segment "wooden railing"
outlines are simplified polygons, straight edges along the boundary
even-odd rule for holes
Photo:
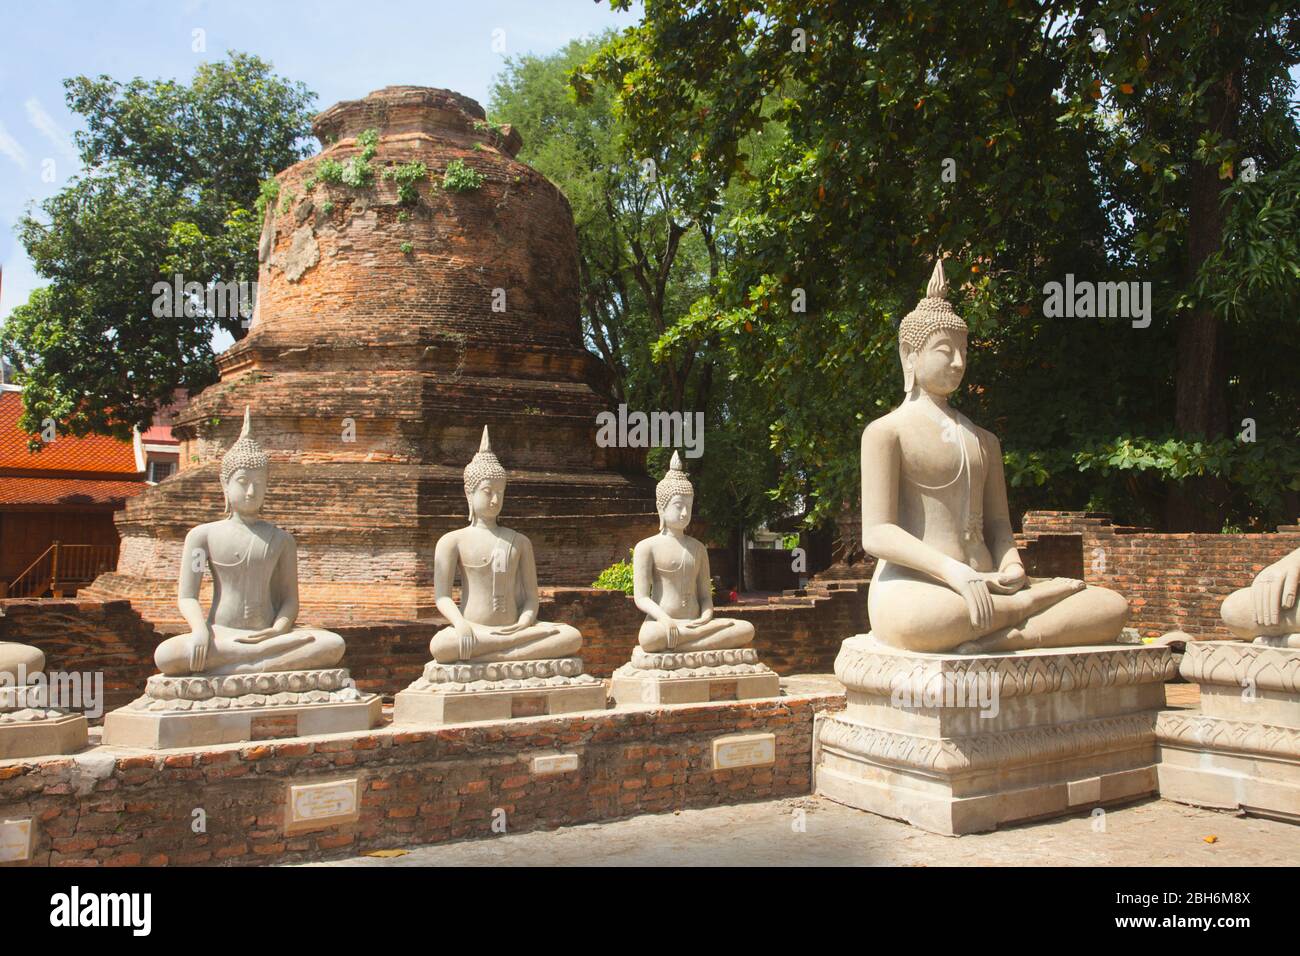
[[[8,585],[6,596],[12,598],[29,597],[62,596],[64,591],[92,581],[100,574],[112,570],[116,565],[117,548],[111,545],[67,544],[56,541]]]

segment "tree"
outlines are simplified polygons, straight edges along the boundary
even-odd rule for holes
[[[603,88],[577,101],[567,77],[611,38],[607,35],[590,41],[575,41],[552,55],[511,58],[494,85],[489,111],[495,122],[507,122],[520,131],[524,144],[519,157],[555,182],[570,200],[579,237],[582,319],[587,343],[610,370],[615,400],[635,409],[705,413],[707,433],[705,457],[690,463],[702,514],[718,539],[751,529],[780,509],[766,493],[776,477],[776,458],[767,448],[766,421],[753,413],[761,404],[742,397],[753,387],[716,372],[720,354],[708,338],[675,346],[661,341],[716,280],[728,251],[720,245],[716,223],[719,216],[742,207],[747,198],[739,187],[707,204],[693,201],[698,187],[689,169],[664,170],[664,149],[640,153],[626,142],[624,121],[615,115],[613,92]],[[667,464],[666,452],[649,456],[650,471],[657,476]]]
[[[21,426],[34,434],[48,418],[72,434],[100,433],[128,437],[133,426],[145,427],[178,388],[200,389],[217,378],[210,338],[219,327],[238,339],[246,333],[245,317],[228,309],[209,309],[190,294],[174,315],[155,316],[156,283],[172,284],[176,275],[203,288],[214,282],[256,282],[258,234],[262,220],[258,183],[306,155],[313,93],[274,74],[270,65],[254,56],[231,52],[225,61],[201,65],[189,86],[168,80],[117,82],[106,76],[65,80],[67,105],[87,123],[76,137],[85,172],[40,206],[41,219],[29,213],[19,222],[18,233],[37,272],[50,282],[10,315],[0,336],[0,346],[19,372],[26,410]]]
[[[1231,518],[1259,523],[1286,518],[1286,495],[1296,491],[1293,409],[1300,394],[1293,374],[1261,382],[1257,362],[1222,347],[1203,317],[1244,298],[1216,268],[1218,254],[1243,262],[1231,230],[1254,231],[1254,252],[1271,257],[1249,304],[1276,304],[1299,291],[1282,227],[1292,204],[1283,173],[1295,153],[1294,83],[1296,16],[1274,4],[1148,4],[1123,2],[976,5],[915,0],[868,5],[780,0],[759,5],[710,0],[681,4],[651,1],[643,22],[604,47],[573,79],[580,96],[611,86],[634,149],[665,148],[668,173],[691,167],[716,190],[755,173],[744,145],[760,130],[781,128],[780,161],[771,166],[753,206],[725,224],[725,241],[735,247],[716,285],[665,338],[665,343],[716,340],[734,373],[761,385],[785,470],[778,492],[788,501],[806,487],[814,520],[829,518],[854,496],[858,432],[900,397],[893,327],[919,296],[936,250],[950,257],[959,308],[972,326],[973,361],[963,402],[1002,437],[1017,505],[1113,506],[1124,515],[1184,527]],[[1061,320],[1044,314],[1044,286],[1069,274],[1095,281],[1151,281],[1154,302],[1151,326],[1135,329],[1127,318]],[[1222,438],[1224,412],[1208,413],[1240,373],[1260,384],[1250,407],[1266,403],[1276,441],[1249,445]],[[1168,492],[1210,473],[1242,482],[1213,500],[1210,516],[1168,506]],[[1252,192],[1217,178],[1245,155],[1257,156],[1262,173]],[[1255,218],[1222,201],[1249,195]],[[1243,116],[1229,130],[1224,95]],[[789,304],[802,292],[809,311],[800,315]],[[1294,347],[1273,368],[1296,367]]]

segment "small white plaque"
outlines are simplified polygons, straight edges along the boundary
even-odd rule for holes
[[[716,738],[713,742],[713,769],[730,769],[751,766],[773,765],[775,761],[775,734],[770,733],[732,735]]]
[[[359,778],[304,785],[289,785],[288,830],[314,829],[357,820],[359,816]]]
[[[1069,782],[1067,788],[1069,806],[1076,806],[1081,804],[1098,803],[1101,799],[1101,777],[1097,776]]]
[[[20,819],[0,820],[0,863],[26,861],[30,858],[32,837],[32,819]]]
[[[579,755],[575,753],[566,753],[562,754],[551,754],[535,756],[531,762],[531,771],[533,775],[543,775],[565,773],[577,770],[579,766]]]

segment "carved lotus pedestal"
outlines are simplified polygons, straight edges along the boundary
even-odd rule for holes
[[[618,705],[701,703],[710,701],[739,700],[780,696],[779,676],[759,661],[757,651],[751,647],[704,651],[648,653],[638,647],[633,650],[631,662],[620,667],[613,674],[611,685],[612,695]]]
[[[982,655],[924,654],[892,649],[863,634],[845,640],[835,663],[835,675],[847,688],[847,710],[819,716],[814,738],[815,792],[839,802],[947,835],[989,831],[1001,825],[1075,812],[1145,796],[1157,791],[1155,723],[1164,702],[1164,682],[1175,674],[1172,656],[1166,647],[1102,645]]]
[[[13,686],[0,686],[0,759],[12,759],[36,756],[74,753],[87,745],[87,722],[84,716],[49,707],[49,684],[43,683]]]
[[[493,720],[584,711],[604,711],[607,704],[604,682],[584,673],[582,659],[575,657],[553,659],[483,663],[426,664],[423,676],[395,695],[394,724],[441,724]]]
[[[1200,709],[1162,712],[1157,725],[1160,751],[1159,779],[1162,798],[1213,808],[1239,809],[1252,814],[1300,823],[1300,650],[1234,642],[1188,642],[1180,669],[1182,676],[1200,687]]]
[[[216,676],[150,677],[143,696],[105,716],[103,745],[157,750],[367,730],[380,724],[382,702],[379,695],[358,693],[346,668]]]

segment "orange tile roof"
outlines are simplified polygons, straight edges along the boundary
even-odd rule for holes
[[[149,487],[144,481],[137,481],[19,477],[0,477],[0,507],[7,505],[104,505],[118,505]]]
[[[28,450],[29,435],[17,425],[23,409],[21,392],[4,390],[0,395],[0,469],[20,469],[51,472],[89,472],[116,475],[138,475],[133,445],[107,436],[89,436],[82,438],[62,434],[35,453]]]

